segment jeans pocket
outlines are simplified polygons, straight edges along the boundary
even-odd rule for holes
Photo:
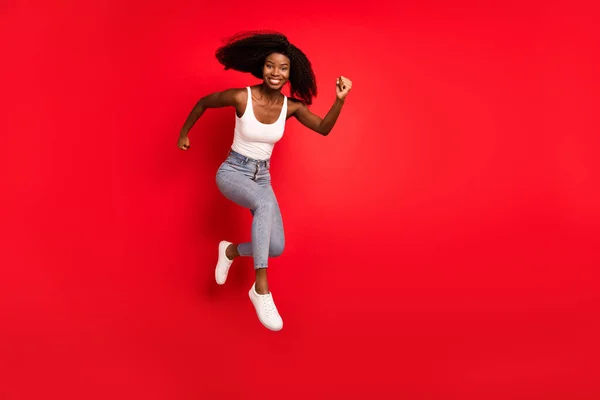
[[[220,165],[217,171],[217,177],[220,173],[225,172],[234,172],[237,170],[234,168],[234,164],[229,163],[227,160]]]

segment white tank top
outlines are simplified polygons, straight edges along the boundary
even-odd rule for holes
[[[253,110],[251,88],[247,86],[248,94],[248,99],[245,111],[241,118],[236,116],[236,120],[232,150],[245,156],[258,160],[265,160],[271,157],[275,143],[282,138],[284,131],[287,113],[287,98],[285,95],[281,112],[277,121],[272,124],[265,124],[258,121],[255,116]]]

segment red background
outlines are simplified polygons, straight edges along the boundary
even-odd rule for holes
[[[596,9],[571,2],[406,2],[394,5],[390,2],[290,2],[114,1],[95,2],[3,2],[0,11],[2,105],[1,110],[0,399],[29,399],[370,398],[437,399],[596,399],[600,397],[598,267],[600,263],[599,126],[597,116],[599,34]],[[213,55],[221,39],[238,31],[264,28],[281,30],[311,58],[320,88],[312,110],[323,117],[334,100],[336,76],[345,75],[355,83],[332,135],[324,138],[291,120],[273,155],[273,183],[281,205],[287,236],[286,252],[270,264],[270,286],[286,324],[280,333],[269,332],[260,325],[246,294],[253,277],[250,259],[235,262],[227,285],[217,288],[213,274],[218,240],[248,240],[251,215],[222,197],[213,178],[231,143],[234,122],[232,109],[209,110],[191,131],[191,151],[177,150],[177,134],[191,108],[201,96],[217,90],[257,83],[251,76],[221,69]]]

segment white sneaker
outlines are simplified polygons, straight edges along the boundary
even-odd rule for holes
[[[226,249],[233,243],[226,241],[220,241],[218,248],[218,259],[217,264],[215,270],[215,277],[217,284],[222,285],[224,284],[227,278],[228,272],[233,261],[226,257]]]
[[[283,322],[274,303],[273,298],[271,293],[267,294],[258,294],[255,290],[255,282],[249,292],[250,299],[256,310],[259,321],[267,328],[273,331],[277,331],[281,330],[283,326]]]

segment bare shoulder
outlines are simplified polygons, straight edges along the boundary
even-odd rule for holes
[[[288,114],[289,116],[294,115],[298,110],[302,108],[306,108],[306,105],[300,100],[293,97],[287,97],[288,102],[287,100]]]
[[[234,105],[246,104],[248,95],[247,89],[245,88],[232,88],[224,90],[223,93],[226,93],[226,96],[229,97]]]
[[[238,108],[247,101],[247,94],[245,88],[229,88],[209,94],[200,100],[202,105],[208,108],[216,108],[221,107],[232,106]]]

